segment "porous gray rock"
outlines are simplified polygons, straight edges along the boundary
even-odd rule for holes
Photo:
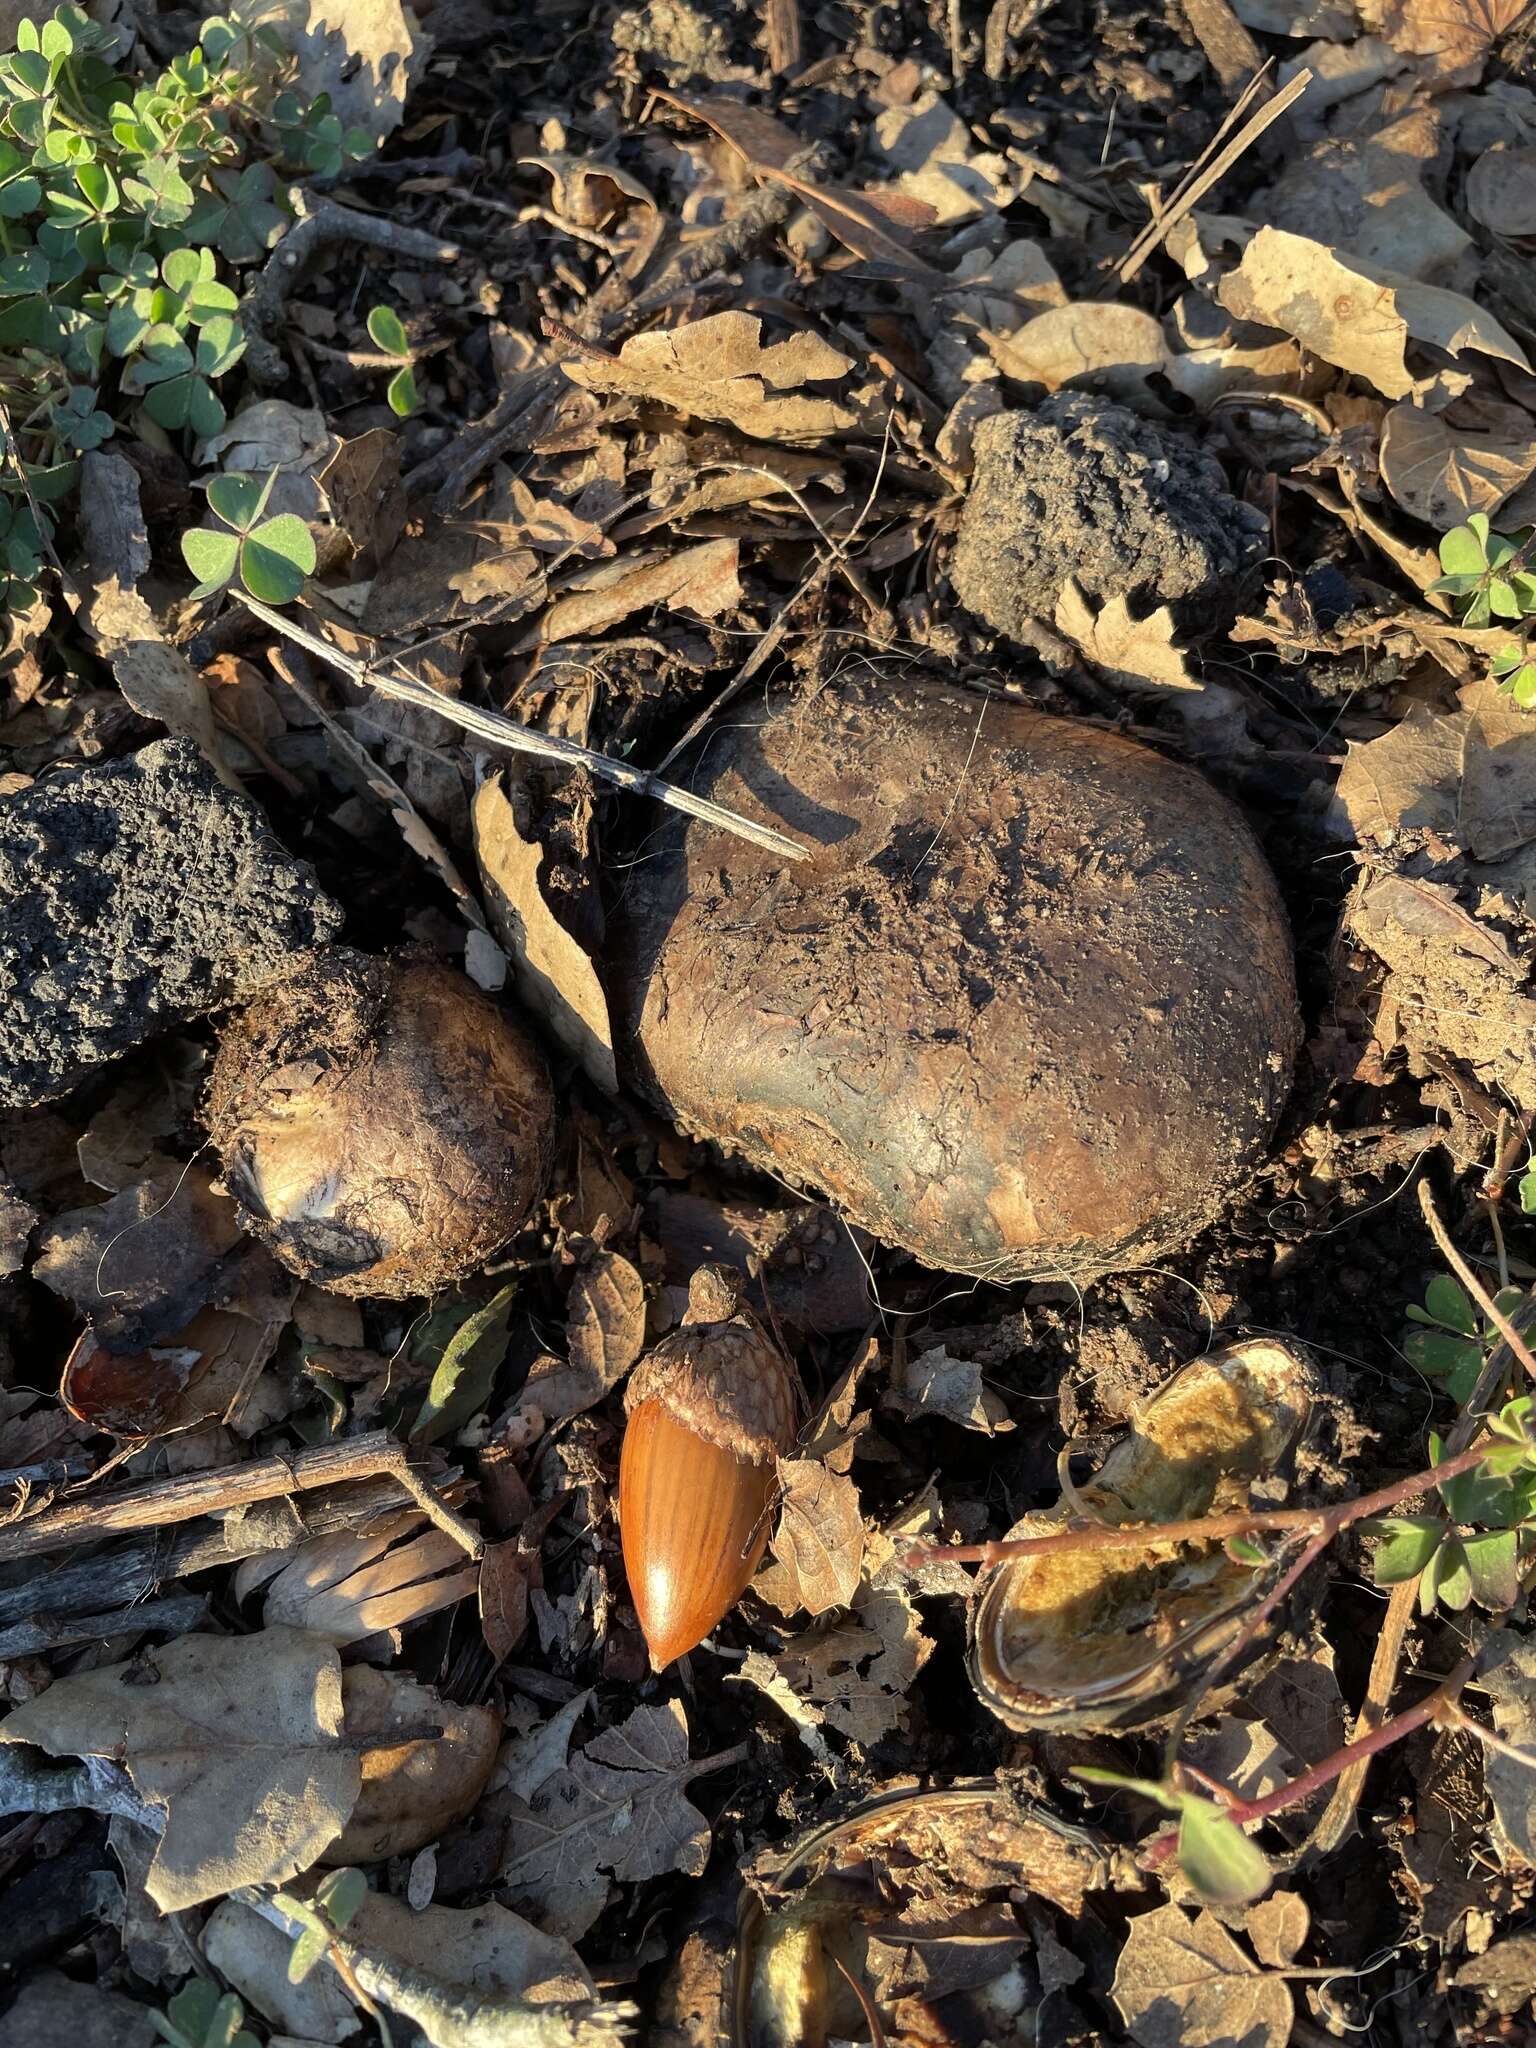
[[[336,934],[343,919],[307,864],[290,856],[272,834],[258,805],[224,785],[193,741],[175,738],[151,744],[131,757],[60,774],[0,802],[0,1107],[29,1107],[65,1094],[104,1063],[223,1004],[244,999],[290,972],[301,957]]]
[[[1050,621],[1069,577],[1092,598],[1126,597],[1138,611],[1167,603],[1188,616],[1234,609],[1239,581],[1264,555],[1267,528],[1261,513],[1233,498],[1217,460],[1190,439],[1118,405],[1080,394],[1058,394],[1034,412],[1008,411],[983,420],[975,430],[976,466],[950,571],[956,592],[965,608],[998,633],[1019,638],[1030,620]]]

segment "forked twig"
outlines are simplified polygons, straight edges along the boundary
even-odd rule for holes
[[[475,707],[445,696],[417,679],[397,673],[385,674],[347,654],[316,633],[300,627],[257,599],[239,593],[239,601],[265,624],[358,684],[376,690],[380,695],[430,711],[492,745],[573,768],[580,767],[622,789],[654,799],[791,860],[806,859],[809,850],[789,836],[661,779],[651,772],[555,735],[537,732],[504,714]]]

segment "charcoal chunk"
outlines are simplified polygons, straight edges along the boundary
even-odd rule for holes
[[[322,892],[312,869],[282,849],[255,803],[225,786],[193,742],[177,737],[149,745],[132,757],[63,773],[0,801],[0,1106],[29,1107],[66,1093],[98,1067],[167,1030],[279,980],[341,927],[341,912]]]
[[[1262,514],[1232,497],[1218,462],[1191,440],[1119,405],[1078,394],[1059,394],[1033,412],[1001,412],[981,422],[975,433],[976,467],[951,568],[951,580],[964,607],[998,633],[1018,638],[1029,620],[1050,621],[1069,577],[1092,599],[1126,597],[1137,612],[1169,603],[1190,622],[1234,609],[1241,579],[1264,555],[1267,528]]]

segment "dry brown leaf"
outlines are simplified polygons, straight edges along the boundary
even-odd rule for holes
[[[605,994],[592,956],[558,921],[538,881],[545,850],[520,828],[519,817],[526,804],[521,785],[493,775],[479,786],[471,809],[474,840],[491,923],[511,959],[520,996],[564,1048],[574,1055],[595,1085],[612,1097],[618,1093],[612,1026]]]
[[[528,548],[561,555],[571,552],[586,557],[611,556],[615,545],[593,521],[584,518],[555,498],[538,498],[522,478],[510,479],[511,519],[508,523]]]
[[[1012,334],[983,329],[983,339],[1002,372],[1020,382],[1041,384],[1050,392],[1080,383],[1130,401],[1146,396],[1147,378],[1165,367],[1168,352],[1159,321],[1138,308],[1113,302],[1080,302],[1042,312]]]
[[[608,1888],[603,1870],[622,1880],[643,1880],[677,1870],[696,1877],[705,1869],[711,1841],[708,1821],[686,1798],[684,1788],[692,1778],[736,1758],[738,1751],[696,1762],[689,1761],[687,1720],[680,1701],[638,1706],[624,1723],[595,1737],[582,1753],[544,1778],[526,1803],[513,1801],[499,1883],[515,1896],[538,1898],[542,1909],[553,1893],[561,1898],[565,1925],[595,1900],[598,1911]]]
[[[1175,626],[1169,607],[1159,607],[1143,619],[1133,618],[1125,596],[1110,597],[1096,615],[1074,579],[1069,579],[1056,604],[1055,623],[1058,630],[1075,643],[1087,658],[1112,681],[1126,688],[1198,691],[1204,687],[1202,680],[1190,672],[1185,653],[1174,644]]]
[[[927,1416],[941,1417],[969,1429],[992,1436],[1015,1428],[1001,1397],[983,1386],[982,1366],[972,1361],[951,1357],[942,1345],[905,1358],[892,1372],[882,1403],[910,1419]]]
[[[1492,516],[1510,495],[1536,471],[1536,424],[1516,407],[1499,408],[1509,423],[1505,433],[1465,431],[1448,425],[1443,416],[1406,404],[1397,404],[1386,414],[1379,451],[1380,472],[1393,498],[1408,514],[1442,532],[1477,511]]]
[[[357,574],[370,577],[380,562],[389,556],[401,536],[407,515],[407,500],[400,472],[399,437],[389,429],[375,428],[344,442],[317,478],[334,520],[355,551]]]
[[[84,552],[85,620],[106,657],[125,700],[138,713],[195,742],[232,789],[242,787],[224,761],[207,690],[183,653],[168,643],[136,584],[149,568],[150,556],[137,473],[121,454],[95,449],[82,457],[79,514]]]
[[[357,1802],[362,1777],[356,1752],[343,1748],[343,1694],[338,1652],[315,1636],[278,1627],[245,1637],[186,1636],[153,1650],[154,1684],[128,1682],[122,1663],[59,1678],[40,1697],[16,1707],[0,1726],[0,1741],[32,1743],[54,1757],[109,1757],[125,1766],[141,1799],[165,1810],[165,1827],[146,1883],[163,1912],[179,1911],[245,1885],[281,1883],[314,1863],[341,1832]]]
[[[768,1697],[793,1724],[805,1746],[816,1760],[825,1765],[833,1764],[833,1754],[820,1731],[824,1717],[821,1709],[812,1702],[799,1697],[770,1657],[762,1651],[749,1651],[738,1669],[725,1673],[725,1682],[751,1684]]]
[[[836,1474],[814,1459],[798,1458],[778,1462],[778,1479],[782,1492],[780,1520],[770,1542],[773,1553],[791,1580],[791,1604],[785,1611],[801,1608],[814,1616],[849,1604],[859,1586],[864,1548],[864,1529],[857,1490],[849,1477]]]
[[[1244,1916],[1244,1930],[1260,1962],[1271,1968],[1283,1970],[1294,1964],[1310,1930],[1310,1913],[1304,1900],[1295,1892],[1276,1891],[1248,1908]]]
[[[1413,278],[1460,284],[1474,283],[1478,261],[1470,235],[1425,191],[1424,176],[1435,165],[1439,144],[1439,114],[1423,102],[1370,135],[1320,138],[1289,158],[1274,185],[1250,203],[1255,216],[1278,228],[1309,236],[1345,258],[1359,258]]]
[[[645,1340],[646,1304],[644,1283],[635,1267],[622,1255],[604,1251],[578,1273],[567,1301],[567,1342],[571,1364],[587,1372],[606,1394],[639,1358]]]
[[[60,1214],[42,1238],[33,1276],[72,1304],[98,1334],[123,1350],[147,1345],[177,1333],[207,1300],[223,1264],[242,1235],[233,1203],[215,1188],[207,1168],[170,1164],[148,1179],[135,1183],[106,1203]]]
[[[1530,0],[1361,0],[1361,12],[1366,26],[1404,54],[1423,60],[1425,77],[1437,87],[1477,84],[1493,46],[1522,19]]]
[[[538,623],[537,641],[544,644],[596,635],[634,612],[661,605],[715,619],[739,605],[743,593],[738,579],[739,541],[715,538],[670,554],[604,564],[573,579],[567,593],[551,604]]]
[[[530,1585],[535,1571],[540,1569],[539,1560],[518,1540],[488,1543],[480,1560],[477,1597],[482,1634],[489,1653],[498,1665],[511,1655],[525,1635],[528,1623]]]
[[[1380,849],[1404,834],[1433,834],[1486,863],[1501,860],[1536,838],[1536,726],[1486,679],[1464,688],[1459,710],[1444,715],[1416,705],[1398,725],[1374,741],[1352,747],[1338,778],[1337,800],[1359,839]]]
[[[1271,227],[1262,227],[1248,245],[1238,266],[1222,279],[1216,291],[1221,304],[1238,317],[1281,330],[1330,363],[1362,377],[1388,398],[1406,397],[1416,386],[1405,356],[1410,341],[1431,345],[1454,357],[1466,352],[1497,358],[1529,372],[1530,365],[1520,347],[1492,315],[1461,294],[1413,280],[1358,259],[1344,259],[1321,243]]]
[[[753,438],[781,441],[812,440],[854,427],[857,416],[829,398],[805,396],[800,388],[807,383],[839,380],[853,367],[850,359],[813,334],[804,331],[765,348],[761,342],[762,320],[742,312],[726,311],[668,330],[641,333],[626,341],[616,358],[578,357],[561,363],[566,376],[588,390],[619,392],[664,403],[689,416],[727,422]]]
[[[1203,1911],[1192,1921],[1182,1907],[1170,1903],[1132,1921],[1117,1969],[1112,1994],[1133,2039],[1144,2048],[1279,2048],[1286,2048],[1294,2022],[1293,1998],[1283,1978],[1260,1972],[1211,1913]]]
[[[1501,146],[1483,152],[1468,172],[1465,189],[1467,208],[1476,220],[1494,234],[1513,239],[1536,236],[1536,149]]]
[[[247,25],[263,24],[280,38],[281,52],[297,61],[296,84],[306,104],[325,93],[343,128],[362,127],[378,144],[400,124],[408,88],[430,56],[432,45],[401,0],[237,0],[230,13]]]
[[[518,1398],[519,1409],[537,1409],[545,1424],[584,1412],[609,1394],[640,1355],[644,1340],[646,1317],[645,1285],[633,1265],[618,1253],[602,1252],[575,1278],[568,1302],[567,1359],[543,1355],[534,1362]]]
[[[372,1862],[416,1850],[470,1811],[483,1790],[495,1762],[501,1731],[500,1717],[488,1707],[458,1705],[404,1675],[357,1664],[343,1673],[342,1690],[346,1740],[360,1748],[362,1781],[358,1801],[341,1835],[327,1848],[321,1861],[333,1866]],[[434,1727],[441,1733],[389,1744],[392,1733]]]
[[[865,1583],[847,1617],[809,1631],[791,1641],[774,1661],[795,1694],[819,1708],[824,1724],[866,1749],[907,1722],[912,1684],[933,1650],[933,1643],[923,1632],[915,1609],[902,1587],[873,1590]]]
[[[551,208],[561,219],[592,229],[624,209],[625,201],[635,201],[654,215],[657,210],[655,199],[639,181],[619,166],[566,151],[519,157],[518,164],[542,169],[551,179]]]
[[[699,101],[658,89],[655,95],[704,122],[744,157],[757,176],[785,184],[798,195],[836,239],[861,258],[908,276],[940,281],[945,275],[915,257],[891,231],[896,214],[888,195],[872,195],[819,185],[797,174],[790,166],[809,153],[798,137],[761,111],[718,96]]]

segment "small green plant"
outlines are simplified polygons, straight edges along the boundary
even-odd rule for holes
[[[1536,1546],[1536,1468],[1529,1439],[1534,1402],[1526,1396],[1487,1420],[1492,1439],[1479,1466],[1439,1482],[1440,1511],[1409,1516],[1386,1516],[1361,1523],[1362,1534],[1378,1539],[1373,1559],[1374,1577],[1382,1585],[1419,1577],[1420,1611],[1428,1615],[1438,1603],[1458,1613],[1474,1602],[1496,1613],[1512,1606],[1519,1596],[1523,1572]],[[1446,1449],[1437,1435],[1430,1438],[1432,1464],[1444,1463]]]
[[[199,580],[193,596],[200,599],[217,594],[238,577],[247,592],[267,604],[280,605],[293,601],[316,566],[316,547],[305,520],[292,513],[263,516],[278,472],[275,468],[264,482],[236,471],[216,476],[207,483],[208,504],[222,524],[216,527],[199,526],[181,535],[182,556]]]
[[[14,606],[33,594],[54,520],[77,484],[78,457],[125,429],[149,440],[216,433],[227,417],[219,387],[244,355],[237,272],[264,257],[286,227],[286,180],[326,174],[373,146],[361,130],[342,135],[326,100],[305,104],[285,85],[293,66],[271,34],[217,17],[203,23],[200,42],[150,81],[125,76],[112,61],[118,34],[68,3],[46,20],[21,20],[14,50],[0,57],[0,403],[10,422],[0,473],[0,599]]]
[[[221,1994],[216,1983],[201,1977],[192,1977],[169,2001],[166,2013],[151,2012],[152,2024],[170,2048],[258,2048],[255,2036],[243,2028],[243,2005],[235,1993]]]
[[[411,365],[412,353],[404,327],[394,309],[378,304],[368,315],[367,330],[377,349],[382,353],[401,360],[403,366],[392,375],[386,396],[391,409],[402,418],[410,416],[417,409],[418,397],[414,371]]]
[[[345,1930],[367,1897],[367,1882],[362,1870],[348,1867],[329,1872],[307,1904],[285,1893],[282,1900],[285,1910],[301,1922],[303,1928],[289,1956],[288,1975],[290,1983],[300,1984],[327,1955],[335,1933]]]
[[[1071,1775],[1086,1782],[1127,1790],[1150,1800],[1178,1816],[1175,1856],[1182,1873],[1203,1899],[1212,1904],[1238,1906],[1263,1896],[1274,1874],[1266,1856],[1216,1802],[1170,1781],[1155,1781],[1126,1776],[1096,1767],[1077,1767]]]
[[[1441,1274],[1428,1283],[1423,1306],[1411,1303],[1405,1312],[1415,1327],[1405,1334],[1402,1348],[1409,1361],[1459,1406],[1465,1403],[1474,1389],[1488,1351],[1499,1335],[1492,1322],[1481,1316],[1468,1295],[1454,1278]],[[1495,1296],[1495,1304],[1506,1317],[1524,1297],[1520,1289],[1508,1289]]]
[[[1488,627],[1494,620],[1520,622],[1536,618],[1536,529],[1524,528],[1512,535],[1493,532],[1486,514],[1477,513],[1442,537],[1438,552],[1444,574],[1428,588],[1451,597],[1460,607],[1461,624],[1474,628]],[[1536,703],[1536,660],[1528,651],[1529,625],[1525,625],[1519,643],[1510,643],[1495,654],[1490,669],[1501,690],[1523,709]]]

